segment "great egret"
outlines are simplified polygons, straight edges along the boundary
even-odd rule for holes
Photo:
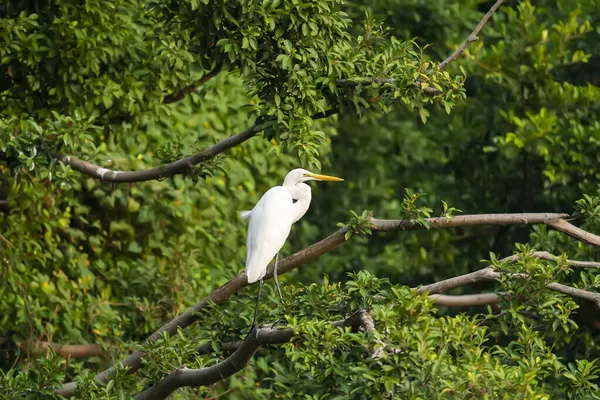
[[[254,315],[253,328],[256,324],[260,295],[264,277],[270,261],[275,257],[274,278],[279,295],[283,302],[283,298],[277,279],[277,267],[279,251],[284,245],[293,224],[302,218],[309,208],[311,200],[311,187],[303,182],[312,180],[325,181],[343,181],[343,179],[325,175],[316,174],[304,169],[294,169],[288,173],[282,186],[274,186],[264,194],[252,210],[240,212],[242,219],[249,219],[247,238],[246,263],[245,270],[249,284],[259,280],[259,285]]]

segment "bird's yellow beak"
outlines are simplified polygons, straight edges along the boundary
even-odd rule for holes
[[[311,173],[307,173],[306,175],[315,179],[315,180],[326,181],[336,181],[334,182],[344,181],[344,179],[336,177],[318,174]]]

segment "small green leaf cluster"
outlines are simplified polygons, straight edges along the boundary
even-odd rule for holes
[[[401,207],[404,212],[403,219],[410,220],[429,229],[430,224],[426,219],[431,217],[433,210],[426,206],[418,206],[415,204],[420,197],[424,196],[424,193],[416,193],[407,187],[401,204]],[[445,207],[444,209],[444,213],[451,212],[459,210],[452,210],[448,211],[447,207],[444,202]]]
[[[364,239],[366,239],[366,235],[370,235],[372,234],[370,218],[369,211],[365,209],[360,215],[351,209],[350,213],[352,216],[350,220],[346,223],[338,223],[337,226],[346,229],[345,240],[349,240],[353,235],[358,235]]]

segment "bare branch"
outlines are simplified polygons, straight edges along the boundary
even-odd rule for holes
[[[501,225],[548,224],[552,221],[567,217],[567,214],[545,213],[534,213],[530,214],[484,214],[459,216],[449,219],[441,217],[426,219],[432,229],[444,229],[448,228],[487,225]],[[230,300],[239,290],[248,285],[245,273],[240,273],[187,311],[161,327],[148,338],[148,342],[154,342],[160,338],[162,332],[175,333],[178,328],[185,328],[202,318],[201,312],[207,308],[210,303],[223,304]],[[290,271],[337,248],[345,241],[346,228],[342,228],[316,243],[278,262],[278,273],[282,274]],[[406,231],[427,229],[411,220],[390,220],[370,219],[371,229],[376,232]],[[122,365],[128,368],[130,373],[137,371],[141,365],[141,359],[145,356],[145,352],[137,351],[122,360]],[[57,392],[68,398],[74,393],[76,385],[73,381],[67,384]],[[114,367],[112,367],[96,375],[95,380],[102,382],[107,382]],[[273,270],[272,262],[268,268],[264,279],[271,279]]]
[[[598,247],[600,247],[600,236],[594,234],[581,229],[571,224],[564,219],[560,219],[547,223],[552,227],[582,242]]]
[[[544,213],[516,213],[514,214],[480,214],[456,216],[448,220],[444,217],[432,218],[427,219],[431,229],[438,229],[456,227],[490,225],[513,225],[548,224],[561,218],[565,218],[568,214]],[[410,230],[423,230],[427,228],[413,220],[386,220],[370,219],[375,231],[384,232]]]
[[[33,342],[25,342],[24,345],[29,346],[32,352],[38,354],[47,354],[51,349],[55,353],[66,357],[79,358],[98,356],[103,354],[102,346],[99,344],[62,344],[43,341],[35,341]]]
[[[462,54],[469,44],[479,39],[477,36],[482,29],[498,8],[503,2],[503,0],[497,0],[491,8],[485,15],[468,37],[454,52],[438,65],[438,69],[440,70],[444,68]]]
[[[499,295],[495,293],[483,293],[479,294],[454,295],[432,294],[429,297],[435,300],[435,304],[451,307],[461,307],[485,305],[497,303],[500,299]]]
[[[423,285],[416,289],[418,294],[427,292],[431,295],[445,292],[452,289],[480,282],[494,279],[494,270],[491,266],[477,271],[447,279],[427,285]],[[507,260],[505,258],[501,261]]]
[[[10,337],[0,337],[0,344],[13,341],[18,347],[26,349],[30,352],[39,355],[47,355],[51,348],[54,353],[67,357],[74,358],[80,358],[98,356],[103,354],[102,346],[99,344],[62,344],[45,341],[35,340],[27,340],[20,342],[15,341]]]
[[[569,296],[578,298],[592,302],[595,305],[600,309],[600,293],[592,292],[586,290],[575,288],[565,285],[558,283],[549,283],[547,286],[549,289],[565,294]]]
[[[244,340],[236,343],[236,348],[235,352],[218,364],[200,369],[191,369],[184,367],[178,369],[148,389],[135,396],[135,400],[161,400],[166,398],[176,389],[187,386],[196,387],[209,385],[220,381],[234,374],[244,368],[256,352],[262,345],[286,343],[290,341],[294,335],[293,329],[276,329],[263,327],[255,331]],[[364,311],[358,311],[345,320],[331,322],[334,327],[351,327],[354,332],[365,324],[365,320],[371,317]]]
[[[570,267],[577,268],[600,268],[600,262],[586,261],[571,260],[567,259],[566,262]],[[558,261],[559,257],[556,256],[546,251],[537,251],[532,254],[537,258],[544,259],[550,261]],[[582,231],[588,234],[588,232]]]

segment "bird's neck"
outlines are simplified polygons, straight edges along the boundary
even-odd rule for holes
[[[284,186],[290,193],[294,201],[293,206],[292,218],[294,223],[304,216],[308,209],[310,205],[311,201],[311,193],[310,186],[303,183],[298,183],[289,187]]]

